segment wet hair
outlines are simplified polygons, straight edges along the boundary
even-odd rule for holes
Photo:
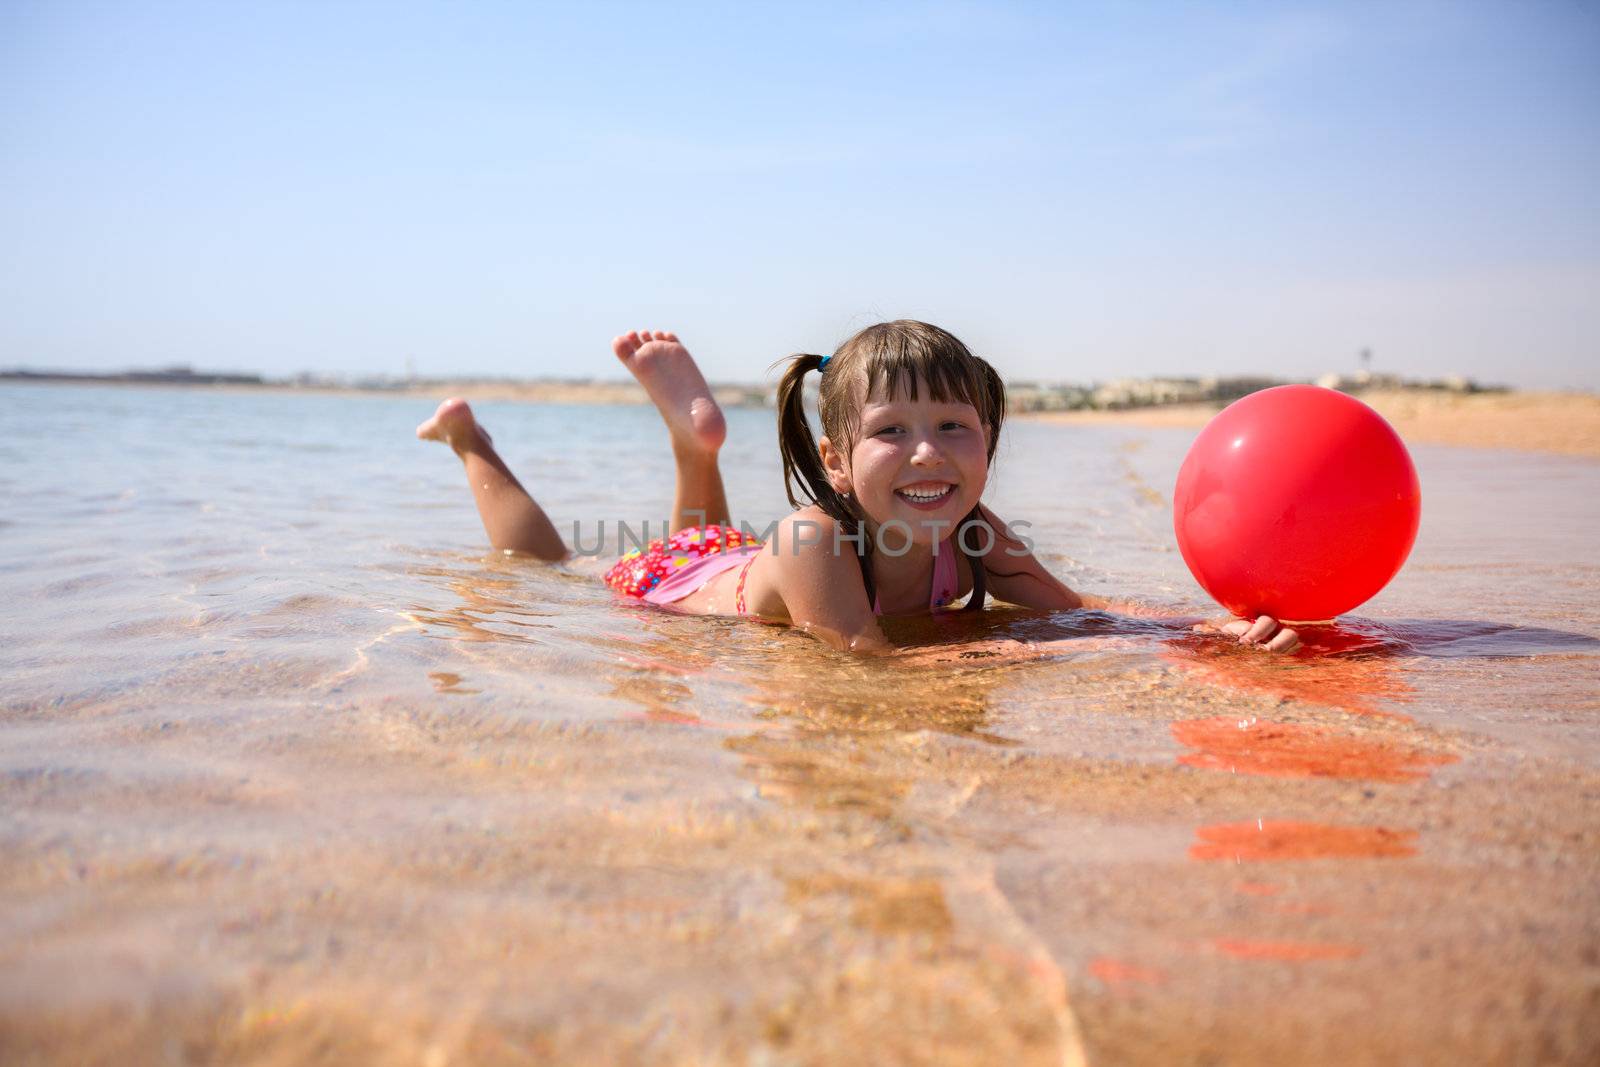
[[[1004,383],[990,364],[973,354],[959,339],[941,328],[916,320],[898,320],[867,327],[846,340],[827,360],[818,391],[818,412],[824,435],[847,456],[854,446],[862,406],[871,395],[904,396],[915,402],[924,388],[933,402],[964,402],[973,406],[987,432],[987,460],[992,466],[1006,407]],[[795,508],[814,503],[856,539],[869,604],[875,596],[870,540],[862,529],[865,518],[853,496],[837,492],[829,481],[804,409],[803,380],[808,372],[823,368],[825,356],[802,353],[789,357],[778,387],[779,441],[788,499]],[[966,610],[982,610],[985,599],[985,571],[982,561],[966,550],[959,534],[969,523],[982,521],[977,504],[951,533],[972,571],[974,586]]]

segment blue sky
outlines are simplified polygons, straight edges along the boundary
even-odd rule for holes
[[[0,22],[0,366],[112,368],[173,363],[268,372],[387,373],[615,376],[606,341],[630,326],[678,329],[715,379],[759,380],[772,360],[796,350],[827,351],[852,330],[886,317],[921,317],[950,328],[1013,378],[1105,379],[1124,375],[1270,373],[1296,377],[1355,367],[1358,350],[1372,347],[1375,368],[1419,377],[1456,373],[1532,387],[1600,387],[1600,6],[1573,2],[976,4],[88,3],[5,1]]]

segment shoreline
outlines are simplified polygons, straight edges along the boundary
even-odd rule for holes
[[[46,378],[0,378],[0,385],[80,386],[285,395],[391,397],[441,400],[460,395],[473,402],[488,401],[542,404],[634,406],[651,403],[644,389],[635,381],[547,382],[476,381],[472,380],[433,381],[389,387],[331,384],[300,384],[288,382],[200,382]],[[715,399],[725,407],[762,407],[766,389],[760,385],[710,384]]]
[[[1568,392],[1450,393],[1422,390],[1371,390],[1354,395],[1386,418],[1407,443],[1542,452],[1600,459],[1600,395]],[[431,381],[390,388],[369,388],[351,385],[326,385],[154,382],[33,380],[0,379],[9,384],[79,385],[306,395],[380,396],[435,400],[464,394],[469,400],[564,405],[646,405],[650,401],[642,388],[633,381],[551,382]],[[1224,406],[1213,402],[1110,410],[1013,412],[1008,418],[1074,425],[1199,429]],[[767,407],[766,386],[751,384],[712,384],[713,397],[724,407]]]

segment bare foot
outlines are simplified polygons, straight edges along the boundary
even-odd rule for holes
[[[416,435],[419,439],[440,441],[449,445],[458,453],[464,452],[480,441],[489,443],[489,435],[478,425],[466,400],[458,397],[448,399],[441,403],[434,415],[417,427]]]
[[[692,356],[671,331],[631,331],[613,340],[613,351],[646,390],[668,426],[676,449],[714,455],[720,448],[726,436],[725,420]]]

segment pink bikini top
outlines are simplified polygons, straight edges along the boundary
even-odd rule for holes
[[[950,539],[940,541],[934,563],[929,610],[938,610],[955,599],[960,584],[954,545]],[[751,557],[741,569],[736,587],[735,604],[736,613],[741,616],[747,614],[744,591],[748,571],[755,560],[756,552],[752,552]],[[883,615],[879,599],[875,593],[873,609],[875,615]]]

